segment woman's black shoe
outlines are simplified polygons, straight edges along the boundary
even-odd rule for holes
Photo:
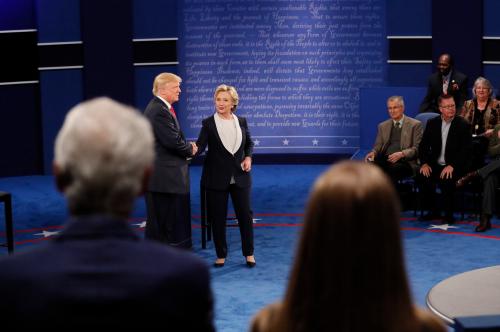
[[[225,260],[221,262],[214,262],[214,267],[217,268],[223,267],[225,263]]]
[[[246,259],[246,265],[250,268],[252,268],[256,266],[256,263],[254,258],[253,255],[251,256],[247,256]],[[249,257],[254,259],[252,260],[247,259],[250,258]]]
[[[246,265],[250,268],[252,268],[256,266],[256,262],[254,262],[246,261]]]

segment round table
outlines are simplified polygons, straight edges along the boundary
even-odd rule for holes
[[[436,284],[427,294],[426,302],[431,311],[443,319],[448,325],[454,325],[453,319],[459,317],[481,316],[492,315],[500,315],[500,265],[490,267],[473,270],[450,277]]]

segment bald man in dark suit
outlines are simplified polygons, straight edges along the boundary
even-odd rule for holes
[[[437,67],[438,71],[432,74],[429,78],[427,92],[420,106],[419,113],[430,112],[440,113],[438,105],[438,99],[440,95],[451,95],[454,99],[456,109],[460,111],[467,98],[467,86],[468,80],[467,76],[454,68],[454,61],[450,54],[443,54],[439,56]]]

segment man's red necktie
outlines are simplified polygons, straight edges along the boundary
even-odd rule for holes
[[[176,114],[174,109],[173,106],[171,106],[170,111],[175,118],[176,118]]]

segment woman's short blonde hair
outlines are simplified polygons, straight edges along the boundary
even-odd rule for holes
[[[228,92],[232,99],[233,103],[233,107],[232,111],[235,112],[239,102],[239,97],[235,87],[224,84],[222,84],[218,86],[217,87],[214,94],[214,101],[216,100],[217,96],[220,92]]]
[[[472,91],[473,93],[474,99],[476,96],[476,88],[480,85],[484,86],[485,87],[489,90],[489,97],[493,97],[493,87],[491,83],[488,79],[485,78],[480,76],[475,80]]]

